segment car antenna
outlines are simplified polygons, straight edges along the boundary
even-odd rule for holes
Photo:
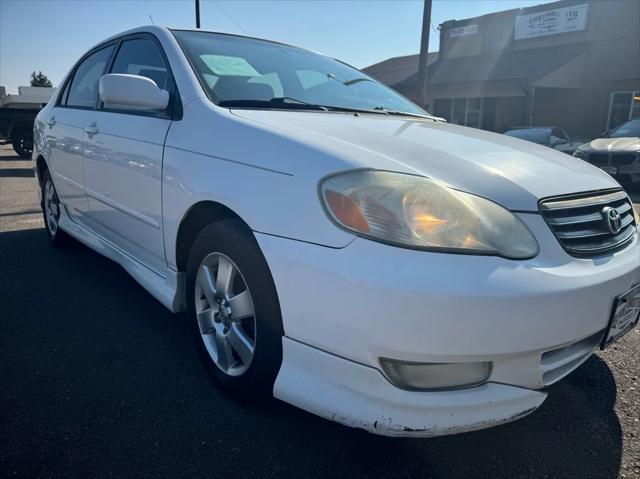
[[[149,13],[148,15],[152,25],[156,25],[155,24],[153,20],[151,15]]]
[[[222,8],[216,0],[213,0],[214,5],[240,30],[246,35],[249,35],[247,31],[235,20]]]

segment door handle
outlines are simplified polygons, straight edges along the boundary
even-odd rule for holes
[[[49,127],[53,127],[56,123],[55,116],[51,117],[46,121],[46,122]]]
[[[99,131],[98,127],[94,124],[95,125],[90,125],[84,128],[84,131],[89,135],[94,135],[98,133]]]

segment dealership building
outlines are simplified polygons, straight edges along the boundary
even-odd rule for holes
[[[632,117],[640,116],[640,0],[565,0],[522,9],[510,10],[467,19],[446,21],[440,25],[440,50],[428,69],[427,110],[454,123],[500,132],[514,126],[540,125],[561,127],[575,138],[592,138]],[[415,100],[419,90],[416,56],[387,60],[363,70],[393,87],[406,96]],[[402,71],[395,75],[391,68],[397,64]]]

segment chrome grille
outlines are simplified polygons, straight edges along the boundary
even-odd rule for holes
[[[552,230],[562,246],[569,254],[579,257],[591,257],[618,250],[623,248],[633,240],[636,230],[632,204],[627,195],[624,191],[608,191],[604,192],[566,196],[546,199],[540,202],[540,210],[543,217]],[[616,230],[605,217],[612,207],[619,215],[620,229]]]

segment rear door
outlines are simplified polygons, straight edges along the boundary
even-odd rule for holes
[[[91,113],[95,110],[98,99],[98,81],[105,72],[115,45],[111,43],[92,52],[79,62],[73,73],[69,77],[58,101],[45,123],[45,127],[49,151],[47,159],[53,173],[53,178],[59,197],[72,218],[84,223],[88,212],[88,203],[85,191],[85,173],[82,155],[83,129]]]
[[[175,85],[160,45],[152,35],[142,34],[124,38],[119,45],[109,72],[139,75],[150,78],[161,88],[170,92],[172,99],[167,110],[160,113],[118,109],[112,105],[102,104],[90,115],[85,128],[84,155],[87,189],[92,227],[102,236],[156,272],[162,272],[166,266],[162,228],[162,165],[164,142],[172,120],[173,106],[177,100]]]

